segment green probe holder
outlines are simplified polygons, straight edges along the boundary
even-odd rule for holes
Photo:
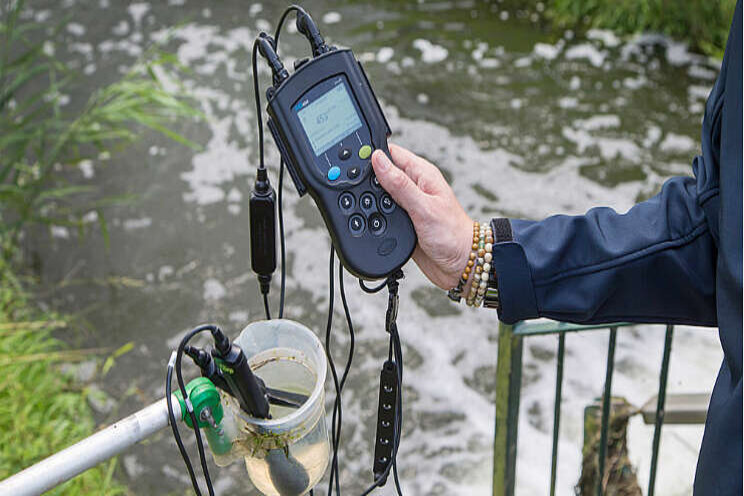
[[[224,416],[224,412],[219,391],[210,380],[204,377],[199,377],[189,382],[185,388],[189,399],[193,407],[199,428],[204,430],[211,451],[216,455],[224,455],[232,451],[232,442],[220,426]],[[174,393],[180,404],[182,420],[184,420],[188,427],[193,428],[193,424],[180,390]],[[217,428],[215,429],[209,422],[201,419],[201,413],[205,408],[209,408]]]

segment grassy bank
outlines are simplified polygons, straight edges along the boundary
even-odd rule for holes
[[[544,3],[547,18],[554,26],[582,31],[591,28],[609,29],[619,34],[631,34],[643,32],[657,32],[687,42],[693,49],[717,58],[722,58],[735,6],[736,0],[548,0]]]
[[[52,337],[51,332],[67,329],[67,323],[57,315],[38,311],[30,301],[21,283],[5,261],[0,261],[0,338],[0,479],[7,477],[51,454],[92,433],[96,427],[82,385],[76,383],[72,375],[61,373],[61,363],[88,357],[86,353],[66,349],[61,342]],[[85,473],[54,490],[49,494],[125,494],[125,488],[111,478],[116,462],[112,460]]]
[[[28,227],[61,226],[76,228],[82,236],[87,228],[84,218],[94,214],[105,237],[107,232],[105,212],[117,199],[100,197],[92,186],[71,183],[78,165],[84,160],[96,166],[126,145],[136,141],[144,126],[179,141],[190,144],[167,127],[171,121],[198,116],[192,107],[165,89],[160,77],[172,68],[172,57],[154,50],[148,51],[124,78],[93,93],[87,101],[65,105],[63,101],[79,76],[55,55],[56,35],[64,25],[48,30],[49,26],[22,20],[23,1],[0,3],[0,480],[93,433],[95,426],[85,387],[70,374],[63,373],[63,364],[97,356],[92,350],[69,350],[61,340],[71,339],[75,330],[64,317],[41,310],[32,297],[36,289],[33,278],[28,276],[19,245]],[[125,493],[126,489],[111,478],[116,464],[112,461],[88,471],[55,490],[50,494],[80,495]]]

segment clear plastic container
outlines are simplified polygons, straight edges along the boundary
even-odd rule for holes
[[[244,351],[255,374],[263,379],[268,387],[308,395],[309,399],[299,409],[271,406],[271,419],[256,419],[242,412],[234,403],[230,405],[240,434],[233,444],[233,455],[238,454],[244,457],[247,471],[255,487],[264,494],[271,496],[298,496],[306,494],[319,482],[329,464],[330,446],[325,420],[324,387],[326,372],[326,357],[320,341],[312,331],[303,325],[290,320],[276,319],[250,323],[234,342]]]

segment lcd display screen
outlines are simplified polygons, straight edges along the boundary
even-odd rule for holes
[[[301,124],[309,140],[315,154],[319,156],[332,146],[362,126],[360,118],[354,106],[345,84],[339,83],[315,100],[299,109],[297,114]]]

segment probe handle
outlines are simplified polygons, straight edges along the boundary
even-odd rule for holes
[[[380,376],[380,385],[374,460],[373,470],[375,479],[383,475],[391,459],[395,435],[394,425],[397,414],[397,403],[398,372],[396,362],[386,361],[383,365]],[[384,485],[387,477],[381,481]]]

